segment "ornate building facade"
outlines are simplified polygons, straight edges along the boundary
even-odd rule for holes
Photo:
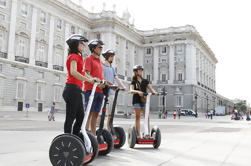
[[[65,105],[62,97],[62,93],[66,78],[66,70],[65,66],[67,55],[67,47],[65,40],[68,36],[74,33],[84,34],[88,39],[101,38],[105,43],[104,49],[114,49],[116,53],[114,65],[120,79],[129,86],[132,74],[132,67],[136,64],[141,64],[145,67],[144,74],[145,78],[149,79],[155,89],[161,91],[164,86],[167,91],[167,95],[165,98],[165,105],[168,110],[173,110],[181,108],[188,108],[204,112],[213,109],[218,105],[222,105],[226,106],[228,112],[233,106],[232,101],[217,94],[215,88],[216,84],[215,77],[215,71],[217,60],[214,54],[195,28],[190,25],[145,31],[137,30],[133,24],[129,22],[130,14],[127,10],[124,12],[122,17],[118,17],[116,12],[115,5],[112,11],[103,10],[99,13],[88,12],[83,7],[68,0],[43,0],[39,1],[27,0],[0,0],[0,106],[0,110],[24,110],[26,102],[30,104],[31,110],[40,111],[47,110],[53,102],[56,102],[56,107],[61,110],[65,110]],[[126,93],[121,93],[118,100],[118,111],[125,112],[132,110],[131,95]],[[151,105],[151,109],[156,111],[162,109],[162,97],[152,97]],[[84,56],[90,54],[87,49]]]

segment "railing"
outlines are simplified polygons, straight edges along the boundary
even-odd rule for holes
[[[21,56],[15,56],[15,61],[17,61],[25,63],[29,63],[29,58],[28,58]]]
[[[35,61],[35,65],[37,66],[46,67],[47,68],[48,67],[48,63],[46,62],[39,61]]]
[[[180,80],[174,80],[174,84],[181,84],[185,82],[184,80],[178,81]]]
[[[0,57],[3,58],[7,59],[7,53],[3,52],[0,51]]]
[[[53,69],[61,71],[65,70],[64,69],[64,67],[62,66],[57,65],[53,65]]]
[[[157,83],[160,84],[167,84],[169,82],[166,80],[158,80]]]
[[[126,77],[120,74],[118,74],[118,78],[125,80],[123,79]]]

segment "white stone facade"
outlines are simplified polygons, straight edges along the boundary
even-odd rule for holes
[[[124,12],[122,19],[116,15],[116,11],[108,11],[104,10],[99,13],[91,13],[87,11],[82,7],[68,0],[43,0],[39,1],[27,0],[1,0],[0,5],[0,110],[16,110],[18,105],[20,110],[24,109],[25,103],[30,103],[32,110],[42,109],[43,111],[47,110],[54,100],[58,109],[64,109],[65,105],[61,96],[64,86],[66,78],[66,69],[65,65],[67,56],[67,46],[65,41],[68,36],[74,33],[84,34],[89,39],[99,38],[103,40],[105,44],[104,49],[114,49],[116,53],[114,64],[119,77],[129,85],[132,74],[132,67],[136,64],[140,64],[144,65],[144,76],[151,81],[154,87],[159,88],[165,86],[171,90],[166,101],[167,107],[171,110],[180,107],[185,107],[194,108],[194,97],[195,93],[215,98],[217,104],[217,95],[215,91],[215,68],[217,61],[216,57],[193,26],[188,25],[183,27],[172,27],[164,29],[156,29],[148,31],[141,31],[136,29],[133,24],[129,23],[130,13]],[[121,94],[118,103],[119,110],[126,110],[131,109],[131,98],[126,94]],[[154,104],[160,100],[153,99],[151,107],[156,110],[161,108],[161,104]],[[203,96],[198,101],[204,102]],[[178,105],[173,105],[177,99]],[[85,55],[90,54],[87,49]],[[197,106],[200,105],[204,106],[198,102]],[[211,101],[212,109],[214,104]],[[175,91],[180,88],[181,90]]]

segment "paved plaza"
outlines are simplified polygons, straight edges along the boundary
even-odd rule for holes
[[[158,166],[251,166],[251,123],[244,120],[240,121],[231,121],[230,116],[214,117],[214,120],[206,119],[202,115],[196,119],[192,117],[184,117],[175,120],[171,118],[158,120],[156,115],[152,115],[151,125],[159,125],[162,133],[162,142],[160,148],[156,150],[149,146],[142,146],[136,145],[135,149],[129,149],[127,142],[123,148],[119,150],[114,150],[108,155],[103,157],[99,157],[90,165],[94,166],[98,165],[107,166]],[[48,155],[48,150],[52,139],[63,131],[64,113],[57,113],[55,122],[47,121],[47,113],[32,112],[26,117],[25,112],[10,112],[0,111],[0,166],[11,166],[15,165],[22,166],[51,166]],[[126,132],[128,128],[134,121],[134,119],[115,118],[115,123],[120,125],[125,128]]]

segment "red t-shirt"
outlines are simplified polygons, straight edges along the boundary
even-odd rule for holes
[[[71,61],[75,60],[77,63],[77,71],[81,74],[83,75],[84,74],[83,69],[83,59],[81,55],[77,54],[70,54],[67,59],[66,65],[67,69],[67,79],[66,84],[74,84],[81,88],[82,90],[83,82],[83,81],[76,78],[71,75],[70,68]]]
[[[96,58],[95,56],[91,54],[92,55],[90,55],[84,59],[84,74],[87,71],[89,71],[91,76],[94,77],[99,78],[101,80],[105,79],[104,78],[103,65],[100,59],[101,58]],[[92,90],[93,84],[92,84],[88,82],[84,82],[84,89],[85,91],[90,90]],[[96,92],[103,93],[102,88],[101,90],[98,86],[96,89]]]

